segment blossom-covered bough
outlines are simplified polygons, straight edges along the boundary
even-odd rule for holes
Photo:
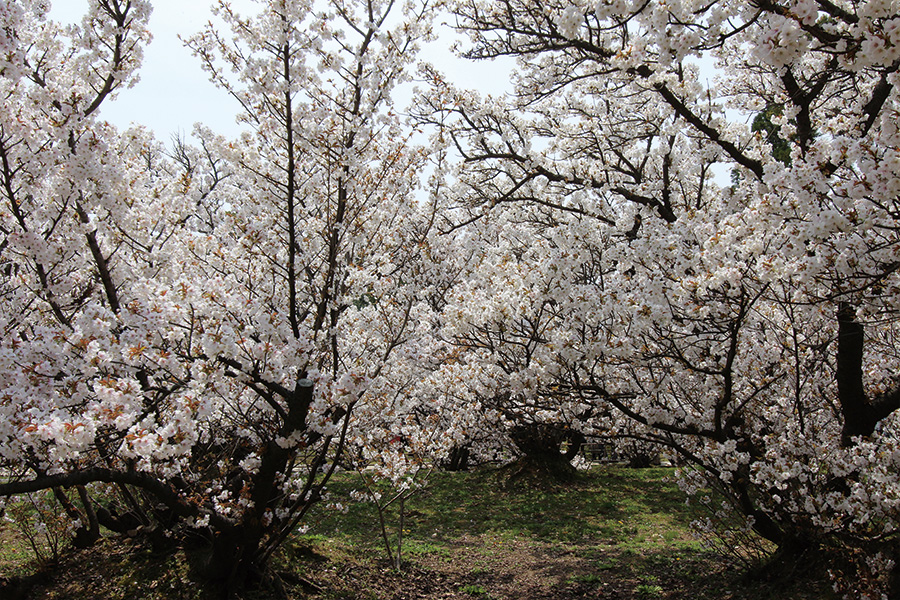
[[[125,311],[121,287],[132,280],[126,273],[114,273],[120,260],[145,265],[146,255],[128,242],[115,225],[132,212],[132,191],[146,182],[141,172],[109,165],[123,149],[96,115],[101,104],[120,87],[130,85],[141,60],[149,8],[146,2],[104,2],[93,5],[79,27],[64,30],[46,19],[46,2],[24,2],[5,5],[0,13],[3,49],[0,67],[4,101],[0,123],[0,174],[3,200],[0,257],[2,268],[2,365],[2,456],[12,479],[26,471],[46,478],[65,479],[57,466],[79,454],[97,433],[92,424],[73,417],[78,412],[100,410],[88,400],[91,388],[102,390],[116,386],[104,378],[97,356],[108,348],[116,315]],[[99,537],[98,523],[84,486],[90,478],[59,482],[77,486],[84,513],[56,487],[54,491],[71,517],[81,522],[76,539],[86,544]],[[141,235],[146,246],[162,245],[159,235],[163,221],[149,222]],[[97,457],[101,462],[108,456],[104,442]],[[7,483],[4,493],[17,493],[16,484]]]
[[[48,20],[43,1],[25,0],[0,6],[0,452],[3,496],[51,490],[75,524],[80,544],[97,539],[100,523],[111,529],[196,540],[209,576],[239,586],[263,572],[272,553],[300,524],[349,446],[347,464],[391,480],[400,495],[447,450],[514,440],[524,449],[550,430],[661,443],[686,462],[685,486],[715,485],[750,526],[789,557],[820,548],[843,549],[855,567],[835,576],[836,585],[863,595],[890,591],[897,550],[900,381],[898,371],[900,132],[896,84],[900,65],[900,20],[896,3],[883,1],[459,0],[453,4],[459,30],[471,36],[471,58],[517,57],[515,96],[485,99],[447,84],[433,68],[424,72],[435,88],[417,98],[416,117],[436,130],[431,194],[416,193],[427,160],[390,104],[395,87],[406,82],[418,41],[429,37],[431,6],[421,3],[268,0],[252,18],[218,5],[225,29],[209,28],[187,42],[217,84],[239,104],[247,133],[230,142],[203,128],[166,150],[140,127],[121,133],[100,119],[102,103],[136,77],[150,6],[141,0],[94,0],[82,25],[63,29]]]
[[[201,554],[206,574],[236,590],[264,571],[271,553],[297,528],[309,507],[325,495],[324,487],[349,440],[364,446],[367,440],[354,426],[354,413],[389,428],[408,422],[439,345],[433,339],[432,303],[418,292],[430,267],[425,253],[434,206],[415,200],[423,160],[391,106],[391,91],[404,80],[418,40],[430,34],[427,3],[270,1],[257,16],[242,17],[221,2],[216,12],[230,34],[210,27],[187,42],[216,83],[237,101],[248,132],[231,143],[198,126],[195,146],[183,139],[167,151],[140,128],[121,133],[96,118],[99,102],[133,79],[147,33],[148,1],[95,0],[81,26],[62,30],[48,19],[42,2],[12,3],[0,8],[0,79],[5,99],[0,115],[0,174],[4,204],[0,212],[0,413],[1,494],[5,496],[52,489],[84,529],[96,537],[99,523],[116,530],[154,532],[157,542],[187,532]],[[409,444],[435,438],[424,422]],[[81,504],[70,501],[63,488],[77,489]]]
[[[507,323],[523,322],[552,300],[557,317],[532,339],[543,344],[528,372],[545,374],[519,396],[528,401],[567,385],[596,416],[583,429],[609,432],[641,426],[645,438],[666,444],[715,484],[755,530],[792,556],[823,544],[861,549],[865,556],[847,590],[867,594],[886,587],[893,567],[899,496],[896,410],[900,405],[896,347],[898,290],[898,132],[897,71],[900,66],[900,18],[896,3],[800,0],[739,2],[597,0],[566,2],[460,0],[454,4],[458,28],[471,37],[470,58],[516,57],[516,96],[486,103],[470,93],[442,86],[420,103],[420,113],[463,158],[455,186],[460,226],[485,229],[484,221],[516,223],[517,271],[554,272],[554,286],[508,298]],[[460,297],[458,330],[484,331],[485,320]],[[496,348],[476,360],[499,366],[507,349]]]

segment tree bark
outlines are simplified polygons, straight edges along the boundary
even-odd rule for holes
[[[863,377],[864,327],[856,320],[856,309],[851,305],[846,303],[841,305],[838,312],[838,339],[836,363],[836,376],[840,407],[843,419],[842,436],[842,447],[849,447],[853,445],[853,438],[870,436],[874,433],[878,423],[900,407],[900,390],[894,390],[873,400],[869,399],[865,392]]]
[[[446,471],[455,472],[467,470],[470,450],[466,444],[461,446],[457,446],[452,449],[441,467]]]
[[[559,480],[566,480],[571,478],[575,471],[569,460],[561,451],[561,445],[565,435],[560,428],[552,425],[532,423],[519,426],[509,433],[521,456],[518,462],[519,470],[511,479],[515,479],[519,475],[529,471],[535,473],[546,475]]]

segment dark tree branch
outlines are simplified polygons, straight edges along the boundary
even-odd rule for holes
[[[101,482],[131,485],[147,492],[164,504],[178,516],[184,518],[196,517],[202,514],[209,514],[210,519],[223,526],[232,526],[232,521],[212,511],[208,511],[195,504],[189,502],[180,495],[177,490],[150,473],[134,471],[126,472],[103,468],[92,468],[84,470],[51,475],[39,476],[35,479],[15,481],[0,484],[0,497],[43,491],[57,487],[66,488]]]
[[[863,108],[863,114],[867,117],[862,127],[862,134],[867,134],[876,121],[881,110],[891,93],[893,86],[889,81],[889,76],[897,71],[900,67],[900,59],[898,59],[882,74],[880,80],[873,90],[871,98]]]
[[[872,436],[879,422],[900,407],[900,390],[896,390],[879,398],[874,402],[869,401],[864,389],[863,373],[864,327],[857,321],[855,308],[846,302],[838,310],[838,339],[836,375],[840,407],[844,421],[842,431],[842,446],[847,447],[853,446],[853,438]]]

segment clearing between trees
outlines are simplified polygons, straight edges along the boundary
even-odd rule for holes
[[[311,517],[309,531],[290,540],[274,560],[279,579],[244,597],[253,600],[276,597],[359,600],[432,598],[496,600],[524,598],[554,600],[593,598],[610,600],[668,598],[757,600],[770,599],[795,600],[833,598],[823,570],[769,573],[753,564],[754,550],[747,544],[721,548],[722,539],[698,539],[689,523],[712,516],[706,507],[686,504],[672,468],[631,469],[607,465],[579,473],[574,481],[561,483],[531,474],[510,480],[510,469],[484,467],[471,472],[434,474],[425,488],[405,502],[400,571],[388,559],[376,510],[371,503],[352,501],[349,493],[363,487],[361,475],[347,472],[337,474],[330,490],[330,509],[324,503]],[[102,598],[112,600],[208,600],[215,592],[201,588],[193,566],[179,547],[155,552],[144,537],[107,537],[100,545],[84,551],[62,549],[58,561],[38,561],[12,522],[1,524],[0,598],[30,599]],[[395,558],[400,520],[396,506],[385,511],[385,525]],[[748,561],[740,565],[739,554]]]

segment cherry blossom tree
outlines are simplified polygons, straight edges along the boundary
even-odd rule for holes
[[[544,386],[562,381],[587,404],[608,406],[613,414],[595,421],[597,431],[615,429],[625,418],[632,434],[668,444],[709,477],[758,533],[795,555],[819,544],[863,548],[873,559],[860,564],[853,585],[863,594],[885,585],[895,556],[897,480],[886,474],[896,467],[896,313],[896,200],[898,15],[892,2],[759,1],[751,2],[487,2],[463,0],[454,4],[459,30],[471,36],[470,58],[517,57],[516,96],[487,102],[443,85],[419,104],[423,120],[432,122],[463,159],[455,187],[460,227],[491,219],[517,222],[518,235],[533,254],[516,257],[536,271],[555,265],[563,274],[555,291],[559,315],[531,340],[544,344]],[[543,295],[522,305],[520,295],[505,305],[514,319],[528,319],[547,301]],[[483,321],[468,316],[456,326],[478,332]],[[514,339],[487,358],[500,366]]]
[[[419,98],[414,112],[434,130],[438,152],[429,194],[417,190],[427,161],[392,106],[392,92],[408,80],[418,41],[429,37],[431,6],[417,2],[267,0],[256,17],[240,16],[222,1],[216,13],[226,28],[210,27],[187,42],[214,80],[238,105],[248,133],[228,141],[201,127],[168,151],[140,128],[121,133],[98,118],[102,102],[135,80],[150,7],[144,0],[94,0],[81,24],[64,29],[48,20],[43,1],[26,0],[0,7],[0,194],[0,459],[5,470],[0,496],[52,489],[87,544],[100,527],[156,531],[160,540],[189,530],[206,556],[207,575],[239,587],[258,574],[316,501],[349,445],[354,466],[372,466],[403,492],[419,468],[457,446],[508,441],[526,452],[547,431],[570,431],[664,444],[688,462],[685,486],[715,485],[750,527],[790,557],[828,547],[861,557],[846,585],[860,594],[890,593],[898,517],[898,272],[897,215],[899,15],[890,1],[582,0],[559,2],[457,0],[452,6],[473,58],[517,57],[516,95],[483,99],[425,71],[435,88]]]
[[[151,268],[150,254],[164,243],[165,219],[151,220],[134,203],[134,194],[142,194],[147,178],[135,164],[121,163],[114,157],[126,148],[96,116],[101,103],[134,80],[149,33],[145,30],[150,8],[146,2],[95,2],[79,26],[63,29],[47,19],[45,2],[8,3],[2,8],[0,80],[5,99],[0,120],[0,158],[3,200],[0,257],[2,268],[2,354],[3,458],[16,475],[24,469],[41,476],[54,476],[58,463],[79,454],[98,433],[93,420],[82,420],[78,415],[104,412],[94,393],[121,393],[115,381],[105,379],[100,356],[119,344],[111,321],[127,311],[121,289],[135,281],[130,270]],[[98,522],[84,486],[77,487],[83,509],[78,509],[58,487],[53,489],[69,515],[79,523],[76,541],[89,544],[99,536]],[[116,225],[130,218],[138,219],[144,230],[123,231]],[[159,203],[159,198],[148,198],[147,209]],[[130,266],[127,272],[119,270],[119,263]],[[138,383],[133,376],[123,387]],[[109,423],[119,416],[110,412]]]
[[[88,521],[122,529],[133,523],[168,536],[188,531],[199,544],[207,576],[237,589],[265,571],[267,559],[300,524],[309,507],[327,495],[324,488],[349,441],[367,442],[354,423],[409,421],[423,380],[439,356],[429,298],[419,291],[431,265],[426,252],[434,207],[415,196],[424,160],[390,103],[393,89],[404,82],[419,39],[429,36],[429,5],[417,3],[265,1],[258,15],[244,18],[222,2],[215,9],[226,29],[210,27],[187,42],[217,84],[240,105],[247,134],[230,142],[199,126],[193,143],[182,139],[167,151],[140,128],[121,134],[95,117],[101,100],[134,78],[149,9],[147,2],[96,0],[81,26],[64,31],[48,20],[40,1],[4,7],[2,83],[7,98],[0,121],[4,206],[2,212],[2,372],[0,453],[11,476],[0,486],[2,496],[77,485]],[[125,505],[114,511],[100,500],[104,484],[118,490]]]
[[[467,244],[474,249],[466,279],[449,291],[443,315],[443,336],[458,349],[461,366],[468,371],[468,400],[477,402],[483,420],[477,432],[484,443],[493,437],[493,444],[522,459],[519,466],[525,470],[536,469],[564,478],[573,470],[569,462],[580,447],[581,435],[579,427],[591,409],[567,391],[555,391],[557,380],[552,368],[554,345],[561,342],[555,336],[560,330],[553,326],[565,313],[555,294],[561,280],[555,266],[538,260],[547,246],[540,239],[521,236],[522,228],[514,212],[499,214],[499,210],[494,219],[469,228]],[[566,441],[568,453],[563,453],[562,446]]]

